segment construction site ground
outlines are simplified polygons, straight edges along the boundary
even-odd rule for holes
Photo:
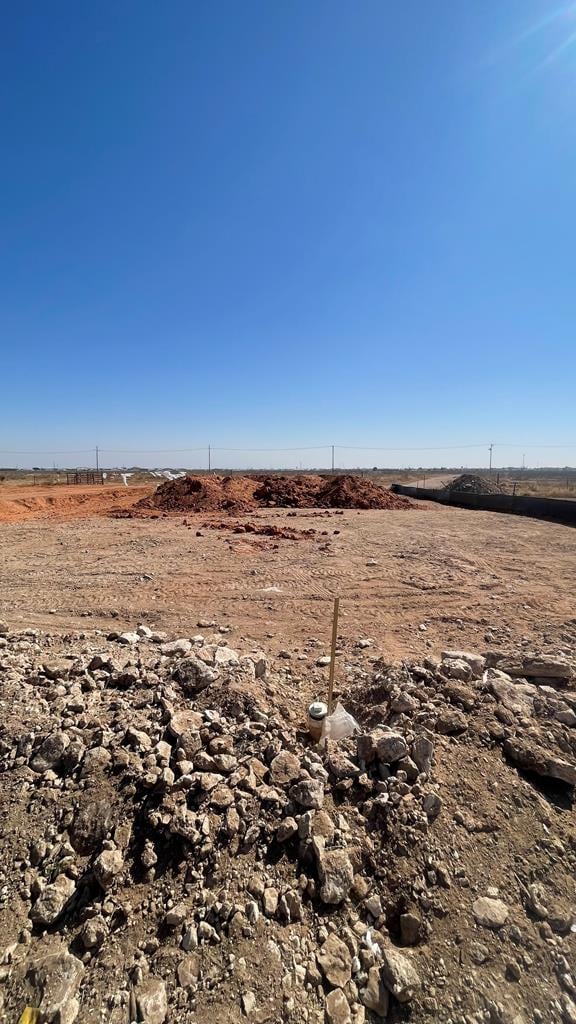
[[[576,531],[556,523],[419,502],[400,509],[254,509],[169,513],[134,505],[152,492],[150,487],[21,487],[0,487],[0,933],[0,1024],[209,1024],[536,1024],[576,1024],[576,943],[574,790],[576,786]],[[361,734],[314,747],[305,724],[309,702],[326,696],[333,600],[341,597],[334,691]]]
[[[230,517],[222,527],[222,514],[176,514],[154,518],[112,518],[113,510],[126,511],[152,490],[147,487],[110,488],[78,487],[39,488],[10,486],[0,490],[0,615],[18,629],[125,628],[137,621],[175,635],[205,617],[232,626],[235,633],[263,643],[273,652],[311,637],[328,638],[332,596],[342,598],[341,631],[346,637],[373,637],[376,649],[392,658],[412,657],[452,645],[476,648],[507,631],[515,639],[543,637],[561,640],[563,625],[576,615],[572,598],[576,559],[576,532],[564,526],[525,518],[421,504],[411,511],[264,510]],[[297,539],[233,532],[237,523],[291,530]],[[313,536],[297,535],[314,528]]]

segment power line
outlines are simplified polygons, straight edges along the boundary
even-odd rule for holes
[[[383,446],[361,445],[327,444],[308,446],[272,447],[247,447],[243,448],[206,445],[202,446],[183,448],[108,449],[97,446],[85,449],[0,449],[0,455],[84,455],[93,454],[97,450],[98,454],[147,454],[183,454],[205,452],[210,448],[210,452],[243,453],[262,453],[318,451],[410,452],[439,451],[508,448],[517,448],[523,451],[538,448],[558,449],[576,447],[576,441],[564,442],[490,442],[427,446]]]

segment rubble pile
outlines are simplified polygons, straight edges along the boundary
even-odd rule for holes
[[[241,475],[223,476],[214,475],[188,476],[162,483],[152,495],[138,502],[133,509],[143,511],[158,510],[166,512],[217,511],[239,512],[259,508],[281,507],[298,508],[341,508],[402,510],[416,507],[410,500],[383,488],[364,478],[350,474],[323,475],[307,474],[281,475]]]
[[[499,494],[504,493],[503,488],[491,479],[472,474],[462,474],[445,485],[444,490],[459,493],[488,494]]]
[[[354,1024],[380,1020],[515,1024],[576,1019],[576,986],[569,963],[576,931],[573,879],[576,851],[571,803],[576,777],[576,697],[571,659],[447,651],[421,665],[387,666],[356,642],[341,658],[342,702],[356,714],[363,731],[347,740],[314,747],[305,729],[305,705],[325,684],[321,671],[276,663],[260,649],[236,650],[222,632],[173,639],[142,626],[125,633],[52,636],[33,631],[0,634],[2,689],[0,757],[3,827],[0,867],[2,1019],[15,1022],[26,1005],[39,1008],[42,1021],[183,1022],[213,1019]]]

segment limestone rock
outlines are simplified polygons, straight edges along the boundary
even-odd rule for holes
[[[248,1016],[252,1013],[256,1006],[256,997],[253,991],[248,991],[242,995],[241,1001],[243,1013]]]
[[[561,658],[551,658],[530,656],[511,658],[492,656],[493,662],[497,664],[497,668],[511,676],[541,679],[555,679],[569,681],[573,679],[575,675],[574,666],[568,660]]]
[[[35,752],[30,762],[30,766],[35,772],[40,773],[55,768],[58,764],[70,742],[68,735],[62,731],[58,731],[46,737]]]
[[[99,854],[94,863],[94,873],[96,878],[104,890],[108,889],[112,884],[118,874],[122,871],[124,864],[123,856],[121,850],[115,848],[108,850],[104,850]]]
[[[167,1016],[168,1009],[166,989],[163,980],[152,977],[146,977],[136,989],[136,1002],[143,1024],[163,1024]]]
[[[434,744],[431,739],[423,735],[416,737],[412,744],[411,755],[420,772],[430,773],[434,749]]]
[[[532,716],[534,709],[534,699],[538,692],[537,686],[521,681],[515,683],[508,679],[501,679],[502,674],[496,670],[488,670],[488,681],[490,689],[500,704],[516,715]]]
[[[363,1005],[378,1017],[383,1018],[387,1017],[389,1005],[389,993],[382,979],[380,966],[375,965],[370,968],[368,975],[368,981],[366,986],[360,994],[360,998]]]
[[[214,656],[214,664],[217,666],[223,666],[238,665],[240,660],[237,652],[231,648],[226,646],[218,646],[215,651]]]
[[[547,750],[534,741],[515,736],[507,739],[504,743],[504,751],[508,758],[521,768],[525,770],[534,772],[539,775],[560,780],[572,786],[576,786],[576,766],[559,757],[549,754]]]
[[[202,715],[198,712],[186,709],[173,712],[168,723],[168,728],[173,737],[178,738],[189,730],[196,731],[202,727],[203,721]]]
[[[340,989],[335,989],[328,994],[325,1003],[325,1016],[327,1024],[350,1024],[352,1018],[349,1004],[342,990]]]
[[[193,954],[189,954],[180,961],[177,968],[177,974],[179,985],[186,989],[194,988],[198,980],[200,969],[200,963],[197,955]]]
[[[324,800],[324,788],[321,781],[309,778],[301,781],[292,786],[289,793],[290,799],[304,808],[308,809],[319,809],[323,806]]]
[[[326,766],[332,778],[338,781],[356,778],[360,773],[360,768],[352,761],[335,745],[330,751],[326,760]]]
[[[140,638],[138,632],[125,632],[118,635],[117,640],[118,643],[125,646],[134,646],[139,642]]]
[[[343,988],[351,978],[352,974],[351,962],[352,960],[350,952],[346,945],[335,933],[331,933],[317,953],[317,960],[324,976],[331,986],[338,988]]]
[[[428,818],[434,819],[439,815],[443,805],[442,800],[438,793],[432,790],[423,793],[422,806]]]
[[[30,912],[30,918],[36,925],[49,926],[55,922],[75,890],[75,882],[62,873],[53,883],[48,885],[41,893]]]
[[[264,890],[262,901],[264,914],[268,917],[274,917],[278,906],[279,894],[277,890],[273,887],[269,887]]]
[[[473,678],[481,678],[486,664],[486,659],[480,655],[466,651],[454,650],[447,650],[441,653],[441,657],[443,662],[447,660],[463,662],[467,663],[472,671]]]
[[[377,747],[376,751],[378,760],[386,764],[393,764],[408,755],[408,746],[403,735],[397,732],[392,731],[382,732],[382,734],[377,742]]]
[[[84,967],[81,961],[70,953],[63,946],[54,952],[33,963],[29,969],[28,976],[37,994],[35,1002],[41,1013],[42,1020],[64,1024],[73,1024],[79,1012],[79,1004],[76,995],[84,973]]]
[[[299,759],[293,754],[286,750],[282,750],[272,761],[270,765],[270,772],[271,780],[274,785],[280,785],[285,786],[293,782],[302,772],[302,768]]]
[[[292,838],[298,832],[298,824],[294,818],[288,817],[281,822],[276,831],[276,839],[280,842],[285,842]]]
[[[406,1003],[412,1000],[421,983],[418,973],[410,960],[404,954],[393,948],[388,946],[383,949],[382,958],[382,978],[387,988],[400,1003]]]
[[[185,692],[194,694],[200,692],[208,687],[219,678],[219,670],[211,667],[194,655],[191,655],[178,662],[173,672],[173,677],[180,685]]]
[[[184,657],[189,654],[192,649],[192,645],[191,641],[185,638],[181,638],[176,640],[161,644],[160,649],[162,654],[168,657]]]
[[[400,915],[400,931],[402,943],[407,946],[416,945],[419,939],[422,927],[422,922],[416,913],[408,912]]]
[[[481,926],[493,929],[498,929],[506,923],[509,913],[508,908],[501,900],[488,897],[480,897],[472,904],[472,909],[475,919]]]
[[[437,732],[444,735],[450,735],[462,732],[466,730],[468,726],[468,719],[464,713],[452,707],[445,707],[440,713],[437,720],[436,727]]]
[[[80,935],[85,949],[97,949],[102,946],[108,934],[108,928],[105,920],[101,915],[97,915],[88,919],[83,926]]]
[[[443,658],[440,668],[441,674],[450,679],[459,680],[465,682],[470,680],[473,674],[470,666],[467,661],[455,658]]]
[[[69,679],[73,665],[73,661],[64,658],[54,659],[49,661],[45,661],[42,666],[42,670],[47,677],[52,680],[63,679]]]
[[[346,851],[342,849],[333,849],[326,851],[323,842],[320,838],[315,838],[313,842],[316,854],[318,870],[321,884],[320,897],[324,903],[336,905],[344,901],[350,892],[354,879],[353,867]]]

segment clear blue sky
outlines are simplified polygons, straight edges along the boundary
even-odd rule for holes
[[[576,448],[530,450],[529,443],[575,442],[574,401],[576,374],[576,4],[560,10],[544,0],[242,0],[101,0],[97,3],[32,0],[4,8],[1,48],[0,275],[1,376],[0,449],[30,450],[30,456],[0,454],[3,465],[52,461],[39,453],[83,448],[172,449],[201,446],[280,447],[337,443],[403,448],[510,441],[514,447],[496,450],[499,464],[515,462],[576,464]],[[463,448],[447,452],[340,452],[339,464],[429,465],[485,462],[478,452]],[[227,465],[317,463],[316,453],[217,457]],[[105,455],[106,463],[195,464],[193,455]],[[55,460],[72,465],[83,457],[61,454]]]

